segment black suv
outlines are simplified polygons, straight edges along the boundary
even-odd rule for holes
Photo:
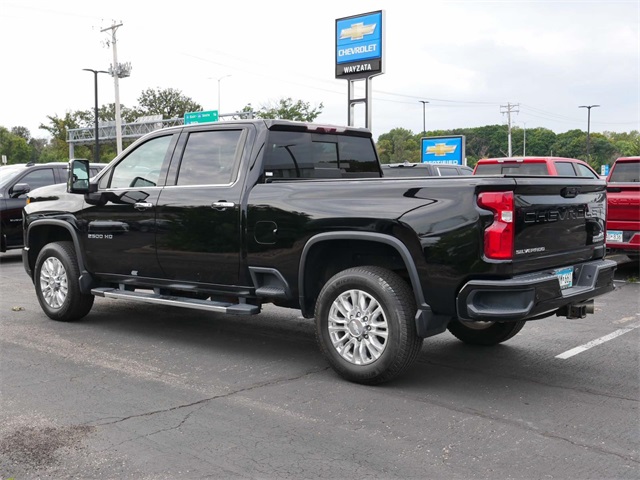
[[[473,169],[466,166],[454,164],[420,163],[415,163],[406,162],[402,163],[381,164],[384,177],[401,177],[446,176],[472,175]]]
[[[13,164],[0,167],[0,253],[10,249],[22,248],[23,244],[22,219],[22,210],[26,203],[27,193],[37,188],[59,183],[67,183],[68,162],[36,163],[30,162],[26,164]],[[107,164],[91,164],[91,176],[96,174]]]

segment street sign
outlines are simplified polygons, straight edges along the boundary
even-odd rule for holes
[[[184,114],[184,125],[195,123],[199,123],[216,122],[219,120],[218,110],[214,110],[210,111],[190,112]]]

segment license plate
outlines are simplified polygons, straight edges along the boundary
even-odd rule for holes
[[[617,242],[622,243],[623,241],[623,232],[621,231],[607,231],[606,236],[606,241],[609,242]]]
[[[561,290],[572,287],[573,281],[573,275],[574,267],[566,267],[561,269],[556,270],[553,272],[559,280]]]

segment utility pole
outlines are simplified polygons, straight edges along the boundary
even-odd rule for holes
[[[506,110],[501,110],[501,113],[507,113],[508,123],[508,156],[511,157],[512,155],[512,145],[511,128],[512,130],[511,114],[512,112],[517,113],[519,112],[518,108],[520,104],[513,104],[509,103],[506,106],[501,104],[500,108]]]
[[[523,122],[524,127],[523,132],[523,157],[527,156],[526,155],[526,122]]]
[[[577,108],[587,108],[588,112],[588,117],[587,138],[587,160],[590,160],[590,112],[591,108],[600,107],[600,105],[582,105]]]
[[[123,25],[122,23],[117,24],[114,22],[111,26],[101,30],[101,32],[105,32],[111,29],[111,39],[108,43],[113,47],[113,64],[109,67],[109,72],[114,79],[115,95],[115,113],[117,150],[117,154],[122,153],[122,130],[121,109],[119,97],[119,78],[124,78],[130,76],[131,67],[131,63],[119,64],[117,60],[117,47],[116,32],[119,27]]]
[[[425,108],[426,104],[430,103],[431,102],[427,101],[420,100],[419,102],[423,104],[423,133],[427,134],[426,133],[426,117]]]
[[[94,155],[94,159],[95,163],[100,163],[99,136],[99,118],[98,95],[98,73],[110,73],[102,70],[88,69],[83,69],[84,71],[88,71],[94,73],[94,116],[95,114],[94,122],[95,142]]]

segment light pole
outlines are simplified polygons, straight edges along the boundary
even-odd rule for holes
[[[578,107],[581,108],[587,108],[588,112],[588,119],[587,140],[587,160],[590,160],[590,112],[591,108],[599,107],[601,105],[582,105]]]
[[[221,113],[220,106],[220,89],[221,91],[220,84],[221,80],[223,79],[231,76],[231,74],[229,74],[218,78],[217,80],[218,84],[218,113],[219,117]]]
[[[425,108],[426,104],[430,103],[431,102],[427,101],[420,100],[419,102],[423,104],[423,133],[427,134],[426,133],[426,112]]]
[[[84,71],[88,71],[94,73],[94,108],[95,120],[94,124],[95,128],[95,143],[94,160],[96,163],[100,163],[99,142],[99,134],[98,125],[99,121],[98,116],[99,116],[98,103],[98,73],[103,73],[107,74],[110,72],[100,70],[88,69],[83,69]]]

